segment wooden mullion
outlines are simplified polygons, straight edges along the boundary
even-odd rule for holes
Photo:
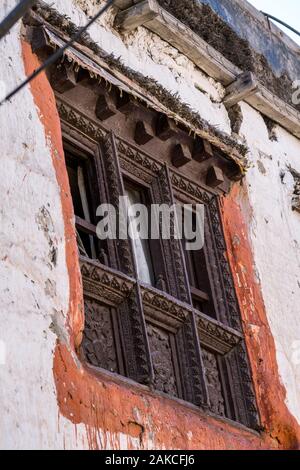
[[[222,389],[222,394],[225,402],[226,412],[226,416],[230,419],[235,419],[236,413],[235,404],[233,398],[232,390],[230,381],[228,377],[228,370],[226,360],[227,359],[219,356],[221,355],[217,355],[217,360],[219,373],[221,381]]]
[[[176,345],[179,353],[180,363],[180,370],[182,379],[183,395],[184,399],[193,403],[198,406],[207,407],[209,403],[209,398],[204,373],[204,369],[201,352],[201,349],[193,312],[191,312],[178,332],[176,336]]]
[[[170,340],[170,344],[172,353],[173,363],[175,376],[178,395],[179,398],[184,398],[183,396],[183,392],[182,387],[180,369],[179,362],[178,351],[174,335],[170,334],[169,336]]]
[[[76,216],[75,217],[75,223],[77,228],[86,233],[90,235],[96,236],[96,226],[85,220],[80,217]]]
[[[111,316],[112,320],[115,343],[116,352],[118,361],[119,368],[119,372],[121,375],[125,375],[124,357],[120,332],[120,327],[118,319],[118,315],[116,309],[112,307],[111,312]]]
[[[196,297],[198,301],[199,300],[203,302],[206,302],[210,300],[210,299],[209,295],[205,292],[201,291],[201,290],[196,288],[192,286],[190,286],[190,290],[191,290],[192,297]]]

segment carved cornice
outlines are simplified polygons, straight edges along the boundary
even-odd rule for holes
[[[90,137],[97,142],[105,138],[109,131],[91,119],[84,116],[84,114],[74,108],[64,101],[57,99],[57,108],[60,116],[62,120],[71,125],[84,134]]]
[[[126,171],[134,174],[139,177],[144,181],[148,183],[151,183],[153,179],[159,172],[163,164],[156,160],[149,155],[137,148],[133,145],[126,142],[123,139],[117,138],[117,148],[120,159],[121,168]]]
[[[186,304],[180,302],[174,298],[153,288],[142,286],[142,300],[146,316],[167,326],[177,329],[184,323],[192,311],[192,307]],[[200,342],[207,347],[222,355],[226,354],[236,347],[243,338],[242,334],[208,317],[200,312],[196,312],[196,321]]]
[[[201,187],[201,186],[179,173],[172,170],[170,172],[172,186],[175,192],[181,194],[186,197],[189,201],[193,200],[198,203],[208,204],[211,200],[215,196]]]
[[[80,257],[80,262],[83,284],[84,294],[101,302],[109,305],[116,306],[120,305],[130,294],[135,284],[133,280],[104,266],[99,263],[83,257]]]
[[[157,290],[142,286],[141,290],[142,294],[142,299],[145,315],[152,319],[172,328],[177,329],[179,325],[183,323],[186,319],[191,310],[188,305],[183,304],[167,294]]]
[[[204,346],[212,349],[219,354],[224,355],[231,351],[231,350],[237,346],[242,339],[242,335],[226,327],[219,323],[207,318],[202,314],[198,313],[196,316],[196,320],[200,342]]]

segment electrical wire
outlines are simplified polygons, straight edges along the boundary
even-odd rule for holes
[[[44,70],[57,61],[69,47],[73,45],[80,37],[96,20],[100,18],[105,11],[113,5],[114,0],[109,0],[100,10],[95,16],[91,18],[85,26],[79,29],[77,33],[63,46],[54,53],[39,67],[19,85],[12,91],[0,102],[0,107],[6,102],[10,100],[14,96],[35,78]]]
[[[268,18],[269,18],[277,22],[283,26],[287,28],[293,32],[297,35],[300,36],[300,32],[283,21],[269,14],[262,11],[261,12],[262,14]]]
[[[36,2],[36,0],[21,0],[16,6],[3,20],[0,24],[0,40],[3,38],[19,19],[24,16],[24,15]]]

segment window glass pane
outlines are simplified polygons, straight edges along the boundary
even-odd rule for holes
[[[139,231],[138,223],[135,224],[133,220],[131,223],[131,228],[134,232],[135,236],[134,236],[132,241],[134,253],[136,261],[138,274],[138,278],[142,281],[153,286],[154,280],[153,266],[152,262],[150,248],[148,240],[141,239],[138,235]],[[143,200],[141,192],[138,190],[126,185],[125,190],[125,194],[128,198],[129,208],[136,204],[142,204]],[[143,214],[139,220],[143,224]],[[144,225],[148,224],[148,220],[144,219]]]

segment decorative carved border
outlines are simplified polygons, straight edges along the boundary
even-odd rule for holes
[[[217,198],[212,198],[209,207],[209,212],[212,229],[211,235],[213,236],[215,244],[215,250],[217,257],[217,261],[221,274],[221,287],[223,291],[222,299],[224,299],[226,310],[226,320],[231,327],[241,331],[241,320],[238,303],[235,291],[234,283],[228,260],[226,256],[226,249],[222,225],[221,226],[219,207]]]
[[[97,142],[105,138],[109,131],[91,119],[84,116],[85,115],[61,99],[57,98],[57,108],[61,119],[74,127],[82,133],[88,136]]]
[[[145,315],[152,319],[172,328],[177,329],[179,325],[185,321],[191,310],[187,305],[181,303],[177,300],[167,294],[161,292],[149,287],[141,286],[142,295],[142,299]]]
[[[156,177],[162,167],[161,163],[140,150],[133,145],[126,142],[122,139],[117,137],[117,147],[118,153],[120,157],[120,163],[122,170],[135,175],[150,185],[155,175]]]
[[[208,318],[199,312],[200,313],[196,313],[196,322],[200,341],[202,345],[210,349],[212,349],[217,353],[221,355],[225,355],[238,345],[243,338],[242,334],[238,334],[238,333],[213,320]]]
[[[239,410],[240,414],[239,419],[244,424],[252,428],[259,428],[259,419],[257,409],[256,399],[253,387],[250,365],[245,343],[244,341],[240,341],[238,345],[233,349],[230,360],[228,359],[229,366],[232,372],[232,384],[234,391],[233,395],[240,398]],[[220,217],[219,203],[217,198],[213,198],[209,205],[210,220],[216,248],[215,249],[217,260],[221,274],[221,287],[226,308],[226,318],[229,325],[236,330],[242,333],[241,318],[233,279],[226,253],[226,248],[224,235]],[[245,406],[240,406],[242,402]]]
[[[177,172],[172,169],[170,171],[171,183],[173,188],[175,192],[181,194],[190,200],[193,200],[198,203],[209,204],[212,199],[215,195],[204,189],[199,185],[188,178]]]
[[[90,297],[112,306],[119,306],[131,293],[135,284],[135,281],[117,272],[112,271],[111,269],[102,265],[98,262],[80,256],[80,263],[84,293]]]

